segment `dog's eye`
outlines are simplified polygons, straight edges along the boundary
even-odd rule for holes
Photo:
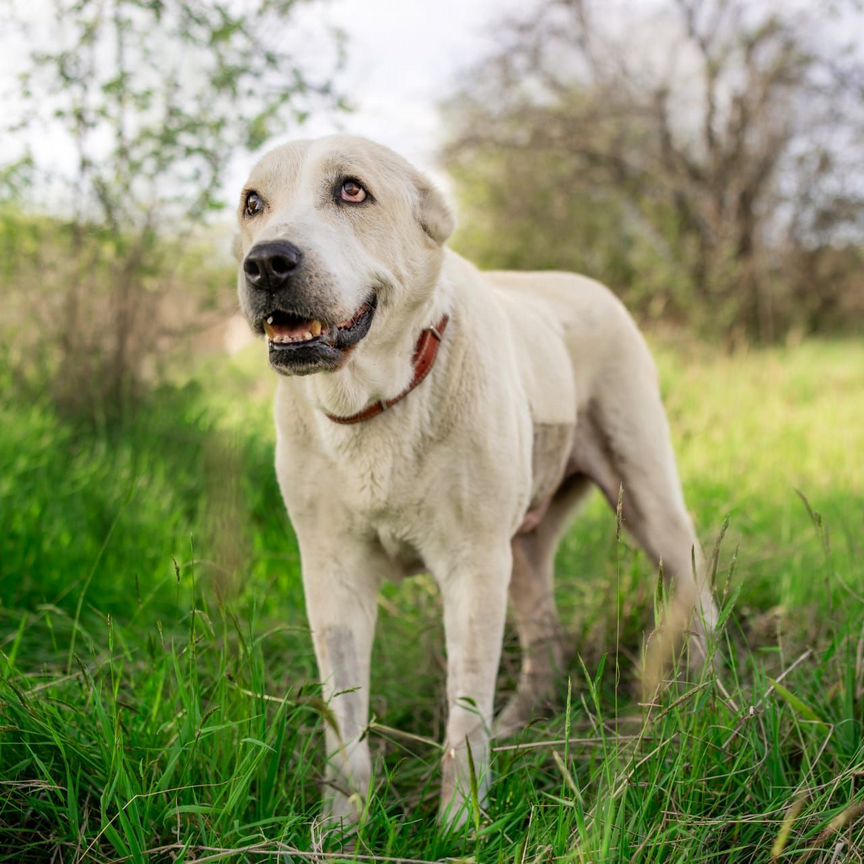
[[[348,179],[341,184],[340,195],[341,200],[350,203],[360,203],[366,200],[367,196],[367,192],[364,187],[354,180]]]
[[[264,201],[256,191],[251,191],[245,196],[244,207],[244,214],[248,217],[254,217],[264,210]]]

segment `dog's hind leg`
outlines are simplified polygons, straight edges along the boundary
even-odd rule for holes
[[[544,709],[553,697],[556,683],[563,669],[565,655],[562,631],[554,598],[554,562],[557,546],[578,504],[590,488],[585,476],[574,476],[565,481],[555,495],[542,521],[529,533],[517,535],[512,541],[513,569],[509,592],[522,653],[520,675],[516,691],[495,720],[495,736],[505,737],[517,731]]]
[[[589,404],[577,427],[573,456],[574,464],[599,486],[614,510],[620,501],[623,525],[663,570],[665,581],[673,587],[673,600],[660,629],[652,636],[646,661],[646,684],[653,687],[672,657],[675,645],[686,635],[689,643],[688,662],[695,672],[705,663],[707,648],[707,635],[716,625],[717,613],[692,521],[686,509],[653,363],[644,345],[629,347],[638,352],[633,363],[621,363],[605,373],[603,388]]]

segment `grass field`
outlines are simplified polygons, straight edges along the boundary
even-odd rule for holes
[[[444,708],[444,662],[438,594],[430,577],[387,587],[382,596],[373,678],[371,739],[379,770],[367,818],[350,844],[317,824],[323,714],[304,614],[296,546],[273,479],[270,380],[255,350],[232,360],[211,360],[186,382],[161,391],[120,430],[66,423],[38,398],[12,400],[9,372],[0,378],[0,862],[156,862],[440,859],[522,862],[862,862],[864,857],[864,350],[859,343],[815,343],[727,357],[697,347],[658,346],[664,389],[689,503],[709,554],[716,549],[716,590],[724,610],[718,671],[689,686],[673,685],[650,710],[638,706],[635,671],[643,630],[654,604],[658,575],[617,531],[613,516],[595,499],[565,540],[558,562],[560,605],[576,654],[556,717],[538,722],[515,739],[497,742],[491,800],[462,835],[442,834],[434,823]],[[514,684],[518,661],[515,636],[508,632],[499,685],[501,701]]]

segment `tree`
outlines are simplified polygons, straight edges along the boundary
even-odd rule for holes
[[[190,272],[189,250],[195,230],[220,206],[228,161],[240,150],[257,149],[274,132],[298,127],[313,108],[342,106],[329,81],[341,57],[339,34],[327,32],[315,57],[298,58],[297,13],[302,0],[223,0],[191,4],[178,0],[53,0],[53,22],[28,19],[26,12],[17,16],[18,31],[34,45],[20,79],[15,101],[20,109],[9,126],[26,148],[39,134],[53,143],[50,154],[37,145],[23,164],[36,164],[37,178],[26,202],[50,198],[53,213],[65,219],[55,261],[47,268],[57,285],[50,308],[43,326],[56,337],[56,381],[66,397],[121,408],[129,402],[167,332],[189,322],[179,311],[184,304],[168,297],[182,279],[206,281],[214,268],[205,259],[198,262],[204,272]]]
[[[823,4],[819,9],[732,0],[664,0],[634,20],[590,0],[541,0],[529,17],[510,22],[502,49],[486,60],[446,108],[453,134],[445,154],[462,188],[470,223],[479,207],[494,202],[492,224],[463,238],[476,251],[525,249],[525,261],[493,262],[578,267],[608,280],[625,291],[643,313],[693,320],[731,340],[774,340],[794,327],[809,328],[846,294],[863,287],[851,264],[840,283],[813,285],[808,281],[826,250],[861,242],[864,235],[864,185],[847,182],[863,129],[864,59],[854,41],[845,46],[843,34],[864,22],[858,7]]]

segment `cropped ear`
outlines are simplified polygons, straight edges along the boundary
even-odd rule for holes
[[[455,227],[455,219],[442,194],[423,176],[418,174],[415,181],[418,193],[418,220],[425,233],[437,244],[442,245],[451,235]]]

